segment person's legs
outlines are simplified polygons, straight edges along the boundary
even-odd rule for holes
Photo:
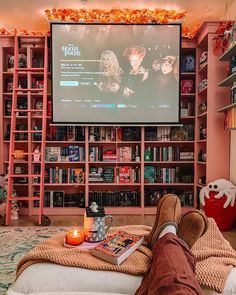
[[[170,198],[166,197],[157,208],[157,218],[149,240],[155,241],[152,237],[154,231],[158,233],[156,237],[158,239],[155,244],[150,245],[153,249],[153,261],[150,269],[143,279],[142,282],[135,295],[152,295],[156,294],[165,295],[171,294],[175,295],[196,294],[202,294],[200,286],[196,280],[194,272],[195,268],[195,263],[193,254],[189,249],[188,245],[192,246],[203,233],[205,233],[207,220],[204,215],[195,210],[184,215],[179,224],[180,238],[175,235],[174,231],[175,227],[171,228],[165,227],[166,221],[170,224],[171,221],[169,217],[166,218],[167,213],[159,212],[167,210],[176,212],[173,216],[179,215],[179,209],[180,203],[177,202],[173,207],[173,197],[177,200],[178,196],[173,196]],[[165,222],[160,221],[160,215],[164,221]],[[173,220],[175,223],[178,217]],[[163,228],[160,232],[159,228]]]

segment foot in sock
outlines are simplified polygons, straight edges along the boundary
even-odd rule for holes
[[[168,194],[161,198],[158,202],[157,206],[156,217],[154,225],[150,234],[148,237],[148,241],[147,242],[149,247],[152,249],[153,247],[160,235],[162,236],[167,233],[167,229],[166,228],[167,226],[171,226],[171,230],[169,227],[168,232],[174,232],[173,228],[178,229],[178,224],[180,220],[181,214],[181,204],[178,196],[177,196],[173,194]]]

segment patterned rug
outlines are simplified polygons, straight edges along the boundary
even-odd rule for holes
[[[6,293],[6,291],[15,280],[15,272],[18,262],[22,256],[39,243],[45,239],[49,238],[51,236],[60,232],[65,232],[69,228],[63,227],[0,227],[0,294],[2,295]]]

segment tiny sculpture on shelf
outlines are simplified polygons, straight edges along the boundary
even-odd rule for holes
[[[40,151],[38,146],[37,146],[34,151],[33,156],[34,163],[35,162],[40,162]]]
[[[91,211],[94,213],[100,212],[98,210],[98,206],[96,202],[92,202],[90,206]]]
[[[206,51],[202,52],[200,59],[199,65],[200,63],[200,70],[202,68],[207,64],[208,60],[208,53],[209,52]]]
[[[223,207],[226,208],[230,205],[229,204],[233,207],[235,202],[236,194],[236,186],[231,182],[225,179],[218,179],[214,181],[209,183],[206,187],[202,188],[200,192],[200,201],[203,206],[205,206],[205,197],[209,199],[210,199],[210,197],[209,193],[212,192],[217,192],[219,193],[215,195],[215,198],[218,199],[224,196],[224,194],[227,198],[227,200],[225,202]]]
[[[182,71],[185,72],[193,72],[195,69],[195,59],[193,55],[187,55],[183,57],[182,62]]]
[[[17,203],[13,203],[11,207],[11,220],[18,220],[19,218],[18,213],[19,209]]]

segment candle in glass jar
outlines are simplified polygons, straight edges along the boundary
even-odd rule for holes
[[[73,229],[69,230],[66,234],[66,243],[70,245],[74,245],[75,246],[81,244],[84,240],[84,232],[82,230],[78,229]]]

